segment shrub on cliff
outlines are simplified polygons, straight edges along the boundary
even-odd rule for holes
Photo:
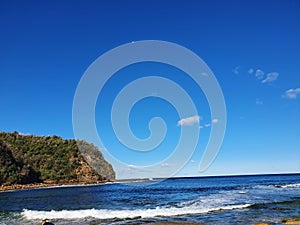
[[[24,184],[47,181],[60,182],[60,181],[71,182],[89,182],[91,183],[106,180],[114,180],[115,174],[110,164],[106,162],[101,153],[95,146],[84,141],[77,141],[82,148],[84,154],[80,153],[76,140],[65,140],[57,136],[44,136],[22,135],[16,132],[12,133],[0,132],[0,184]]]

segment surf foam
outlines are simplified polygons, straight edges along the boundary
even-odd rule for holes
[[[247,208],[252,204],[244,204],[242,205],[229,205],[220,207],[212,208],[187,207],[180,208],[174,207],[166,208],[162,207],[158,207],[150,209],[121,210],[92,209],[78,210],[68,210],[54,211],[56,210],[48,211],[40,211],[30,210],[24,209],[21,214],[25,218],[31,220],[47,218],[50,219],[80,219],[90,217],[100,219],[112,219],[117,218],[121,219],[132,218],[151,218],[161,216],[175,216],[191,214],[201,214],[215,211],[224,210],[229,210]]]
[[[280,185],[281,188],[300,188],[300,184],[288,184],[286,185]]]

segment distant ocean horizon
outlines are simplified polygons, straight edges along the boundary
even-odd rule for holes
[[[287,219],[300,218],[300,172],[290,174],[267,174],[245,175],[233,175],[194,177],[176,177],[163,180],[162,178],[143,179],[117,180],[117,182],[98,185],[54,187],[48,188],[21,190],[4,192],[0,193],[0,224],[40,224],[42,219],[47,218],[56,225],[78,224],[137,224],[163,222],[193,222],[207,224],[252,224],[260,222],[266,222],[270,224],[282,224],[282,220]]]
[[[289,172],[285,173],[254,173],[236,174],[223,174],[211,175],[193,176],[183,176],[165,177],[154,177],[136,178],[124,178],[120,179],[116,178],[115,181],[116,182],[138,181],[145,180],[156,180],[175,179],[182,179],[187,178],[185,179],[202,178],[214,178],[233,177],[237,177],[256,176],[277,176],[281,175],[283,176],[288,175],[286,176],[300,175],[300,172]]]

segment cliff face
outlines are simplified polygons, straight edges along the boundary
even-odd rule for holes
[[[16,132],[10,133],[0,132],[0,184],[5,185],[20,184],[43,183],[95,183],[115,179],[115,173],[112,167],[103,157],[98,148],[91,144],[83,141],[65,140],[57,136],[43,136],[21,135]],[[78,144],[81,150],[79,152]]]

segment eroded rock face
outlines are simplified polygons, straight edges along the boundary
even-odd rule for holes
[[[82,155],[84,160],[83,161],[87,162],[89,166],[93,168],[98,174],[101,174],[104,179],[109,180],[114,180],[115,178],[115,173],[112,167],[103,157],[101,153],[98,149],[98,148],[91,144],[84,141],[77,141],[77,144],[80,150],[81,155]]]
[[[282,221],[283,224],[290,225],[300,225],[300,218],[295,218],[293,219],[287,219]]]
[[[0,132],[0,185],[26,184],[37,183],[57,183],[61,184],[66,183],[97,183],[115,179],[115,173],[112,167],[103,157],[98,148],[91,144],[84,141],[65,140],[57,136],[44,136],[22,135],[16,132],[12,133]],[[78,145],[81,146],[79,151]]]
[[[97,173],[84,159],[83,157],[80,157],[79,164],[75,169],[74,171],[77,176],[77,180],[82,183],[91,183],[89,182],[96,183],[105,180],[105,178]]]

